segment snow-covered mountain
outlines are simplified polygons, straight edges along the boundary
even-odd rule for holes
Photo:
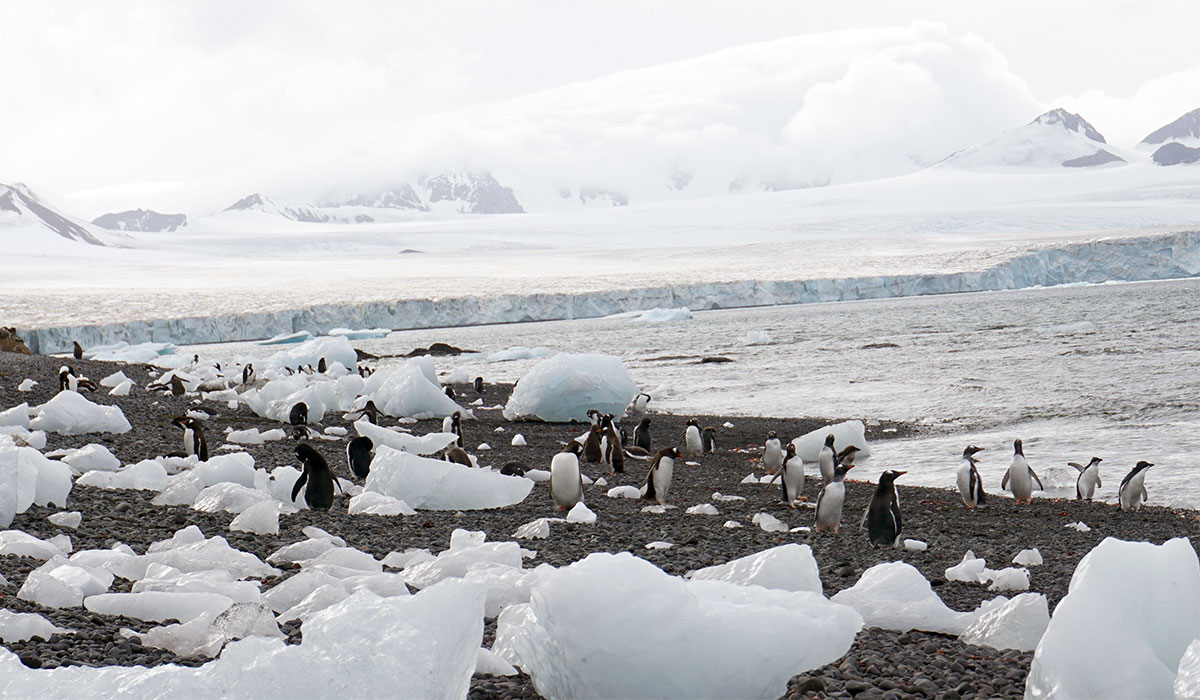
[[[137,209],[116,213],[108,213],[94,219],[91,223],[106,229],[118,231],[151,232],[171,232],[187,225],[187,217],[183,214],[165,214],[145,209]]]
[[[275,215],[297,221],[311,223],[327,223],[333,221],[333,217],[317,208],[308,204],[291,202],[284,200],[265,196],[260,193],[254,193],[239,200],[225,209],[226,212],[235,211],[256,211]]]
[[[0,229],[16,229],[39,230],[47,229],[67,240],[99,246],[107,245],[83,224],[61,213],[44,202],[24,184],[17,183],[13,185],[0,184]]]
[[[1144,149],[1156,148],[1164,144],[1173,142],[1194,148],[1200,146],[1200,108],[1189,112],[1150,133],[1139,143],[1138,147]]]
[[[1200,162],[1200,148],[1186,146],[1182,143],[1172,141],[1165,144],[1155,150],[1151,157],[1155,164],[1165,166],[1188,164]]]
[[[405,182],[395,187],[376,192],[356,193],[326,199],[320,206],[326,208],[358,207],[372,209],[389,209],[458,214],[492,214],[525,213],[512,188],[503,185],[488,171],[448,171],[418,178],[415,184]]]
[[[1028,124],[1000,135],[986,142],[956,153],[944,160],[943,164],[964,169],[987,169],[1001,167],[1033,167],[1037,168],[1090,167],[1126,162],[1095,128],[1082,117],[1060,108],[1044,113]]]

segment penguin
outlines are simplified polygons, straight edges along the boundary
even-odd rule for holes
[[[697,420],[693,418],[688,420],[684,435],[686,448],[686,452],[690,455],[696,457],[701,457],[703,454],[703,447],[701,439],[700,428]]]
[[[778,472],[783,463],[783,451],[781,443],[776,432],[773,430],[768,432],[767,438],[764,444],[762,463],[764,468],[768,474],[774,474]]]
[[[347,444],[346,450],[348,465],[352,473],[364,480],[369,474],[372,457],[371,452],[375,444],[369,437],[361,436],[353,439]]]
[[[473,467],[474,465],[468,453],[460,447],[452,446],[444,451],[443,458],[448,462],[460,464],[469,467]]]
[[[1044,490],[1042,483],[1034,471],[1029,465],[1024,455],[1021,439],[1015,439],[1014,444],[1014,456],[1009,468],[1002,481],[1002,490],[1009,490],[1010,481],[1012,486],[1011,490],[1018,505],[1024,503],[1032,503],[1033,482],[1036,482],[1039,490]]]
[[[844,478],[849,470],[853,468],[854,464],[840,464],[835,468],[833,478],[822,489],[818,498],[814,528],[814,532],[830,532],[837,534],[840,524],[845,494]]]
[[[622,440],[613,423],[613,415],[607,415],[602,420],[601,428],[602,434],[603,463],[610,465],[614,473],[624,473],[624,453]]]
[[[326,461],[312,446],[304,441],[295,446],[296,454],[302,464],[303,470],[292,489],[291,498],[294,503],[299,492],[303,486],[306,502],[311,509],[329,510],[332,504],[336,480]]]
[[[74,359],[79,360],[84,359],[84,351],[81,345],[77,341],[73,341],[73,355]]]
[[[454,444],[461,448],[465,448],[465,445],[461,421],[462,413],[456,410],[450,417],[451,421],[450,432],[454,433],[457,437]]]
[[[582,446],[582,451],[583,461],[590,463],[601,463],[604,458],[602,446],[602,442],[603,432],[597,420],[589,430]]]
[[[782,460],[780,471],[782,476],[781,483],[784,502],[792,508],[796,508],[796,502],[802,495],[805,477],[802,460],[798,458],[794,444],[789,442]]]
[[[194,418],[187,416],[172,419],[172,424],[180,428],[183,432],[184,453],[189,456],[194,455],[199,456],[199,461],[204,462],[208,461],[209,455],[205,435],[200,423]]]
[[[242,374],[242,384],[250,384],[254,381],[255,375],[255,370],[252,363],[248,363],[243,367]]]
[[[173,375],[170,381],[170,388],[172,396],[183,396],[186,392],[186,387],[182,379],[177,375]]]
[[[519,477],[524,475],[529,468],[526,464],[517,461],[506,462],[501,468],[499,473],[509,476],[515,476]]]
[[[980,476],[976,467],[977,460],[974,455],[985,448],[970,445],[964,449],[962,461],[957,473],[957,486],[964,504],[969,508],[973,509],[980,505],[985,505],[986,497]]]
[[[1077,499],[1091,501],[1097,487],[1102,487],[1099,470],[1099,464],[1103,458],[1092,457],[1089,463],[1085,466],[1075,462],[1068,462],[1068,465],[1080,472],[1077,478]]]
[[[649,461],[652,456],[648,451],[635,445],[629,445],[624,448],[624,456],[627,458],[644,461]]]
[[[710,454],[716,450],[715,435],[715,428],[710,426],[703,428],[701,435],[703,454]]]
[[[633,444],[649,453],[651,449],[651,439],[650,430],[651,420],[647,417],[643,417],[635,428]]]
[[[877,487],[869,504],[865,517],[869,540],[873,545],[894,546],[898,543],[902,527],[899,499],[894,480],[907,472],[903,471],[888,470],[881,474]]]
[[[317,373],[323,374],[327,373],[328,369],[328,365],[326,360],[323,356],[319,360],[317,368]]]
[[[850,445],[843,449],[837,456],[837,465],[855,466],[854,465],[856,454],[859,450],[856,446]]]
[[[1132,470],[1125,476],[1120,485],[1118,493],[1119,497],[1119,504],[1122,511],[1139,511],[1144,501],[1148,500],[1148,494],[1144,485],[1144,480],[1148,469],[1155,465],[1144,460],[1138,462]]]
[[[831,433],[826,436],[824,444],[818,454],[818,465],[822,480],[826,484],[830,483],[833,479],[837,458],[837,453],[834,446],[835,440],[835,435]]]
[[[570,441],[566,447],[552,458],[550,469],[550,492],[558,510],[562,511],[570,509],[583,500],[583,482],[578,458],[581,447],[577,441]]]
[[[634,398],[632,406],[635,411],[639,413],[644,413],[648,410],[648,405],[651,399],[650,394],[644,392],[639,394]]]
[[[77,391],[78,387],[78,381],[72,368],[65,365],[60,367],[58,374],[59,382],[59,391]]]
[[[668,447],[658,452],[651,463],[646,482],[642,489],[641,498],[647,500],[654,500],[660,505],[665,506],[673,475],[674,461],[682,456],[675,447]]]
[[[476,376],[473,382],[474,389],[477,394],[482,394],[484,387],[484,382],[482,376]]]
[[[306,403],[301,401],[293,405],[289,413],[289,423],[294,426],[300,426],[308,424],[308,407]]]
[[[451,386],[445,386],[444,391],[445,395],[451,400],[455,400],[455,394]]]

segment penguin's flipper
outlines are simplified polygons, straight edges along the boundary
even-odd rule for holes
[[[642,499],[649,500],[656,500],[653,478],[654,472],[657,467],[657,464],[653,465],[648,473],[645,486],[641,495]]]
[[[1067,464],[1082,473],[1086,467],[1076,462],[1068,462]]]
[[[1043,485],[1039,478],[1031,467],[1029,469],[1029,473],[1033,480],[1037,483],[1039,490],[1045,490]]]
[[[1145,487],[1144,485],[1142,488],[1142,497],[1143,501],[1149,500],[1148,499],[1148,492]]]
[[[785,480],[781,479],[780,481],[782,492],[782,497],[783,501],[789,505],[791,505],[791,500],[787,491],[787,486]]]
[[[297,480],[292,489],[291,498],[292,502],[295,502],[297,496],[307,480],[309,475],[308,471],[306,468]]]
[[[1100,477],[1097,473],[1096,484],[1098,488],[1103,486]]]
[[[860,530],[865,529],[866,524],[870,511],[870,503],[864,511],[861,520],[860,518],[859,528]]]
[[[1076,499],[1079,500],[1083,500],[1083,498],[1080,485],[1079,484],[1078,479],[1077,481],[1076,494]]]
[[[1001,490],[1008,490],[1010,472],[1006,471],[1002,481]]]
[[[331,475],[332,480],[339,493],[344,496],[346,495],[344,491],[340,485],[340,479],[335,475]]]

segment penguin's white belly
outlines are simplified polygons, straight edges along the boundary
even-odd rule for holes
[[[559,507],[570,508],[582,500],[582,489],[578,461],[573,454],[566,453],[555,455],[552,460],[550,486],[552,498]]]
[[[766,444],[762,460],[765,469],[767,473],[772,474],[779,470],[782,464],[783,456],[782,449],[775,440]]]
[[[1031,499],[1033,491],[1033,481],[1027,461],[1019,456],[1013,459],[1009,469],[1009,487],[1015,498],[1019,500],[1027,500]]]
[[[834,461],[834,456],[831,450],[823,448],[818,457],[818,464],[822,479],[826,483],[832,482],[835,470]]]
[[[196,455],[194,431],[190,428],[185,428],[183,435],[185,453],[189,456]]]
[[[668,457],[662,457],[652,476],[654,485],[656,498],[661,503],[666,503],[668,492],[673,476],[673,459]]]
[[[826,485],[820,496],[816,520],[819,525],[832,526],[840,523],[845,491],[843,482],[832,482]]]
[[[694,456],[700,456],[703,452],[700,434],[699,430],[694,426],[689,426],[685,432],[685,439],[688,452]]]
[[[1127,482],[1125,486],[1121,491],[1119,495],[1120,505],[1123,510],[1132,510],[1139,509],[1144,499],[1144,482],[1146,470],[1142,470]]]
[[[804,478],[802,463],[797,457],[787,463],[784,468],[783,480],[787,494],[787,500],[789,505],[801,496],[803,490]]]
[[[1093,498],[1099,477],[1098,468],[1086,468],[1080,475],[1077,482],[1078,489],[1081,496],[1085,499],[1090,500]]]
[[[964,460],[957,473],[957,486],[963,501],[968,505],[974,505],[970,490],[971,469],[972,465],[969,461]]]
[[[452,427],[452,418],[448,416],[443,419],[442,428],[442,432],[447,433],[453,432]]]

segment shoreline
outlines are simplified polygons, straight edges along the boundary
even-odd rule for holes
[[[819,567],[826,596],[853,585],[864,570],[879,562],[903,560],[918,568],[952,610],[971,610],[997,594],[980,585],[945,581],[943,570],[959,563],[968,548],[994,568],[1004,568],[1020,549],[1038,547],[1046,563],[1030,569],[1031,591],[1046,594],[1052,610],[1062,598],[1079,559],[1106,536],[1159,542],[1182,535],[1196,545],[1195,510],[1148,505],[1139,513],[1124,513],[1111,505],[1035,497],[1031,506],[1018,507],[993,484],[987,484],[989,506],[968,512],[953,489],[899,486],[905,536],[927,542],[924,552],[872,548],[856,524],[874,488],[870,481],[849,481],[841,534],[768,533],[749,522],[752,515],[765,511],[795,528],[813,525],[810,508],[791,509],[780,502],[778,485],[741,484],[748,473],[763,474],[755,459],[768,429],[788,439],[826,424],[827,420],[705,416],[701,424],[717,426],[718,452],[676,470],[670,503],[679,507],[662,514],[641,513],[641,501],[606,498],[605,488],[590,487],[585,500],[598,517],[595,525],[553,526],[548,539],[522,543],[539,552],[526,568],[542,563],[563,566],[596,551],[630,551],[676,576],[790,542],[810,545]],[[302,539],[301,527],[315,525],[378,557],[414,546],[444,551],[453,529],[484,530],[490,541],[509,541],[517,527],[537,518],[556,516],[545,483],[539,483],[521,504],[489,511],[422,511],[413,516],[349,516],[339,494],[330,513],[307,511],[281,517],[278,536],[228,532],[231,513],[200,513],[186,506],[150,506],[154,492],[114,491],[75,486],[65,509],[84,513],[78,530],[59,529],[45,519],[58,509],[35,507],[17,516],[10,528],[43,537],[66,533],[76,549],[105,548],[120,540],[140,552],[190,523],[264,559],[281,545]],[[941,697],[1009,697],[1024,685],[1012,678],[1003,686],[984,683],[989,674],[1004,678],[1015,672],[1026,673],[1031,654],[969,648],[947,635],[863,630],[844,661],[804,675],[820,679],[827,697],[847,697],[911,685],[912,668],[896,662],[885,668],[871,660],[899,655],[913,662]],[[3,645],[44,665],[202,663],[130,644],[118,635],[121,626],[141,631],[155,625],[71,608],[43,608],[15,598],[25,575],[41,563],[22,557],[0,557],[0,571],[10,583],[0,587],[6,610],[39,612],[59,626],[80,630],[83,634]],[[47,450],[101,443],[126,464],[180,449],[179,431],[169,424],[194,398],[145,393],[148,377],[144,365],[69,360],[95,381],[120,368],[136,385],[128,397],[112,397],[101,391],[86,396],[95,403],[120,405],[134,429],[123,435],[48,436]],[[582,426],[504,421],[499,410],[474,408],[478,419],[464,422],[467,449],[484,464],[498,466],[514,458],[544,470],[562,442],[581,432]],[[0,353],[0,411],[25,401],[41,405],[56,393],[58,358]],[[281,424],[254,415],[243,405],[232,411],[222,403],[205,403],[218,413],[206,422],[210,450],[218,455],[225,427],[272,429]],[[537,697],[527,676],[504,678],[476,675],[471,697]],[[246,447],[260,470],[295,464],[292,439]],[[681,436],[687,416],[651,412],[655,449]],[[609,486],[641,484],[647,463],[627,460],[626,475],[605,475],[597,464],[584,467],[590,477],[605,476]],[[338,475],[348,477],[342,440],[314,442]],[[716,491],[746,497],[744,502],[716,502],[720,516],[686,515],[686,506],[709,502]],[[884,468],[919,469],[919,465],[884,465],[868,460],[850,475],[872,481]],[[511,385],[487,385],[482,399],[487,407],[504,404]],[[868,430],[868,440],[902,438],[905,432],[883,433],[886,424]],[[418,434],[440,429],[440,421],[425,420],[410,426]],[[814,502],[818,481],[808,469],[804,494]],[[949,673],[932,661],[948,658],[968,669]],[[476,396],[472,388],[455,384],[455,392],[466,404]],[[14,388],[28,376],[40,383],[28,394]],[[321,426],[349,427],[339,414],[330,414]],[[673,549],[647,550],[644,544],[659,540],[673,542]],[[801,681],[794,681],[788,697],[805,697]],[[1064,527],[1078,520],[1091,526],[1090,533]],[[527,447],[509,445],[516,432],[525,436]],[[294,642],[301,637],[298,625],[284,630]],[[111,591],[128,590],[130,583],[118,578]],[[721,527],[726,520],[738,521],[742,528]],[[475,449],[483,441],[493,446],[488,452]],[[735,427],[720,427],[727,418]]]

